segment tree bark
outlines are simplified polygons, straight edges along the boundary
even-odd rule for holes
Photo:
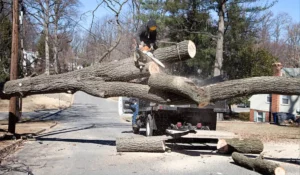
[[[232,154],[232,158],[236,164],[251,170],[253,170],[262,174],[267,175],[285,175],[285,171],[279,164],[264,160],[263,159],[262,157],[258,157],[254,159],[249,158],[239,153],[235,152]]]
[[[133,138],[117,138],[116,141],[116,146],[117,152],[165,152],[165,144],[164,140],[160,138],[150,137],[139,137]]]
[[[233,138],[235,139],[219,139],[217,146],[218,151],[219,153],[230,154],[234,152],[247,153],[256,154],[260,154],[263,150],[264,147],[262,142],[260,140],[256,139],[245,139],[241,140],[237,138]]]
[[[223,61],[223,49],[224,31],[224,20],[225,8],[225,4],[227,0],[220,0],[218,3],[218,14],[219,18],[218,25],[217,43],[216,50],[216,54],[214,68],[214,76],[222,75],[221,74],[222,67]]]

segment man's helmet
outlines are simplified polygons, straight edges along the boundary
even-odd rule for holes
[[[157,27],[156,22],[156,21],[151,19],[151,20],[148,21],[147,26],[150,31],[155,31]]]

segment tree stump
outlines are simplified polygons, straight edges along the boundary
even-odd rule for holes
[[[219,153],[230,154],[234,152],[247,153],[258,154],[262,152],[264,147],[262,142],[260,140],[256,139],[243,139],[243,140],[236,138],[232,139],[219,139],[217,146],[218,151]]]

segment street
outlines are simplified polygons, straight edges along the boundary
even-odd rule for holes
[[[14,154],[7,158],[5,165],[15,167],[15,171],[11,174],[28,174],[29,171],[36,175],[42,175],[44,174],[55,175],[100,174],[107,174],[111,175],[118,174],[174,174],[187,174],[224,175],[254,175],[259,173],[234,165],[230,156],[219,155],[210,151],[198,150],[174,150],[170,153],[116,153],[115,139],[122,136],[133,135],[131,131],[131,124],[121,120],[118,114],[117,102],[112,100],[97,98],[88,95],[82,92],[76,92],[74,99],[74,103],[72,107],[52,117],[60,123],[51,130],[40,135],[36,141],[29,141],[25,143],[23,147]],[[300,174],[300,170],[298,165],[282,163],[288,174]],[[25,170],[20,173],[20,167]]]

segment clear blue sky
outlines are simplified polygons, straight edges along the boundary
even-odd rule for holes
[[[277,14],[281,12],[285,12],[289,14],[292,18],[294,22],[300,22],[300,0],[278,0],[278,1],[271,9],[271,11],[275,14]]]
[[[278,0],[278,2],[270,9],[275,15],[279,13],[284,12],[288,13],[292,18],[294,22],[300,22],[300,0]],[[96,7],[100,0],[80,0],[82,4],[81,5],[81,13],[83,13],[89,11],[93,11]],[[103,7],[106,6],[103,4],[95,13],[96,18],[94,19],[100,18],[107,15],[112,14],[113,14],[107,7]],[[81,24],[86,27],[87,27],[87,29],[90,24],[92,15],[90,14],[92,13],[87,13],[86,21],[83,21]],[[268,1],[266,0],[262,0],[261,3],[266,2]],[[268,0],[270,1],[272,0]]]

